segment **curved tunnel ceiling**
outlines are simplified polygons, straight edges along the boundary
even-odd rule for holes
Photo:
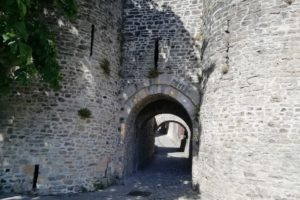
[[[141,126],[150,119],[155,116],[161,114],[172,114],[177,116],[184,120],[190,129],[191,131],[192,129],[192,122],[189,115],[182,105],[174,100],[172,99],[163,98],[154,101],[144,106],[140,111],[136,119],[137,126]]]

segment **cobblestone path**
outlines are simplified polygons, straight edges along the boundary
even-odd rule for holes
[[[137,199],[141,200],[145,199],[154,200],[187,200],[200,199],[197,193],[191,189],[191,180],[189,160],[184,152],[177,152],[177,147],[167,138],[163,136],[160,140],[161,144],[152,162],[144,169],[139,171],[135,174],[124,181],[124,185],[113,186],[101,191],[89,193],[74,194],[53,196],[39,196],[35,197],[25,196],[19,196],[13,195],[5,197],[0,197],[3,200],[133,200]]]

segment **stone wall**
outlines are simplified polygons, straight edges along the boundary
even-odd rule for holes
[[[299,28],[300,16],[300,2],[277,0],[268,1],[256,0],[249,1],[239,0],[222,1],[216,0],[204,0],[203,18],[204,22],[204,37],[207,47],[204,51],[203,62],[204,78],[209,77],[204,94],[201,110],[202,135],[198,162],[193,164],[197,171],[194,178],[199,180],[202,199],[208,200],[265,199],[278,199],[295,200],[300,198],[300,142],[299,138],[300,86],[299,78],[300,46]]]
[[[158,56],[157,63],[157,71],[166,74],[171,74],[175,76],[184,77],[187,81],[198,82],[197,75],[199,68],[199,60],[200,56],[199,52],[201,36],[200,32],[201,6],[200,0],[171,1],[169,0],[126,0],[124,6],[124,28],[123,26],[124,37],[122,75],[124,78],[124,85],[131,83],[142,82],[145,78],[149,77],[149,72],[155,70],[155,49],[157,49]]]
[[[186,110],[190,115],[193,124],[193,128],[198,129],[197,123],[194,123],[195,112],[200,100],[197,85],[201,65],[200,64],[202,40],[201,29],[202,4],[201,0],[169,1],[171,0],[124,0],[123,46],[122,69],[121,73],[122,77],[122,97],[124,104],[124,120],[122,123],[122,135],[125,145],[124,161],[127,162],[125,170],[128,175],[132,172],[132,163],[133,141],[135,117],[133,117],[137,107],[143,107],[152,99],[172,99],[179,102]],[[190,99],[185,98],[189,96],[196,96],[192,100],[195,104],[191,104]],[[164,110],[163,104],[160,109]]]
[[[98,186],[108,184],[112,178],[119,175],[119,162],[116,158],[118,154],[116,148],[119,142],[118,120],[115,116],[120,109],[117,99],[119,89],[120,51],[120,34],[122,22],[122,0],[117,0],[112,1],[80,0],[80,12],[77,20],[73,24],[62,18],[51,16],[54,28],[57,33],[59,62],[62,67],[63,80],[62,89],[58,92],[48,91],[44,92],[41,87],[16,89],[14,93],[0,99],[0,191],[11,192],[22,192],[31,191],[35,164],[39,166],[39,174],[37,184],[37,192],[43,194],[49,194],[71,192],[77,192],[97,189]],[[82,119],[77,115],[80,108],[88,108],[92,113],[92,117],[88,119]],[[101,65],[106,58],[109,62],[111,73],[106,75]],[[93,53],[90,52],[92,25],[94,25],[94,38]],[[49,11],[49,16],[53,14]]]
[[[193,154],[193,184],[198,183],[203,200],[268,199],[300,199],[300,170],[299,126],[300,98],[299,90],[300,29],[300,2],[296,0],[183,0],[112,0],[80,0],[80,15],[73,24],[48,12],[49,17],[57,34],[59,59],[63,75],[62,88],[59,92],[47,91],[41,83],[32,88],[18,88],[12,94],[0,98],[0,191],[11,192],[31,192],[35,166],[39,166],[39,174],[37,182],[37,192],[41,194],[50,194],[93,190],[110,183],[114,177],[129,174],[135,170],[136,148],[136,123],[159,114],[169,113],[179,116],[191,127]],[[198,145],[199,129],[196,114],[200,102],[199,87],[203,94],[200,116],[201,128],[201,141]],[[77,115],[80,108],[89,108],[92,112],[92,118],[82,119]],[[111,73],[106,75],[102,67],[105,60],[109,62]],[[91,56],[91,41],[92,29],[94,29],[93,51]],[[160,76],[155,78],[148,73],[153,71]],[[124,10],[124,21],[121,19]]]
[[[144,167],[148,164],[152,157],[155,151],[155,131],[157,127],[157,126],[156,122],[154,118],[152,118],[140,125],[136,125],[138,126],[137,135],[137,144],[136,142],[137,148],[137,159],[136,164],[138,165],[137,168],[140,169]]]
[[[150,120],[153,120],[155,116],[166,113],[178,116],[185,121],[188,126],[192,126],[194,125],[190,118],[190,114],[188,113],[186,108],[181,105],[180,99],[173,99],[169,96],[167,96],[169,90],[166,90],[166,94],[161,94],[161,88],[163,87],[157,86],[159,87],[150,90],[146,89],[140,93],[135,94],[134,96],[126,101],[125,112],[121,114],[123,121],[121,125],[121,129],[122,141],[124,148],[124,176],[130,175],[137,170],[138,160],[137,156],[139,156],[138,151],[138,147],[147,144],[148,147],[154,144],[154,136],[153,132],[155,128],[156,123],[152,124],[154,123]],[[149,132],[147,133],[142,125],[147,123],[148,119],[150,123],[147,126],[147,130],[151,130],[152,134],[148,136],[148,141],[143,141],[144,137],[143,132],[149,135]],[[182,99],[187,105],[192,104],[188,98],[184,98],[179,95]],[[144,151],[146,154],[151,155],[153,151],[153,145],[152,148],[148,149],[150,151]],[[131,100],[137,103],[130,103]],[[126,107],[130,105],[135,107]],[[175,90],[171,93],[175,94]],[[130,115],[126,116],[126,113]],[[151,95],[150,91],[153,92]],[[139,106],[144,105],[141,107]]]

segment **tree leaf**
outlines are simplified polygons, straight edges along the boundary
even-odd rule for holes
[[[43,12],[44,8],[48,6],[53,7],[56,12],[59,11],[68,17],[74,17],[77,12],[76,0],[0,0],[0,73],[0,93],[6,92],[12,83],[16,81],[22,84],[29,84],[39,74],[42,79],[55,89],[59,88],[59,81],[61,80],[60,67],[56,59],[56,42],[53,33],[51,32],[47,23]]]

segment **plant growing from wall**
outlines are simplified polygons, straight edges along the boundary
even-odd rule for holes
[[[84,193],[88,192],[88,189],[86,187],[82,186],[81,185],[80,190],[83,194]]]
[[[14,82],[20,85],[30,85],[37,77],[48,83],[51,88],[55,89],[59,89],[59,82],[62,77],[60,73],[60,67],[56,59],[57,55],[56,48],[56,43],[54,35],[47,24],[47,18],[44,11],[49,8],[58,14],[62,14],[73,20],[76,15],[77,9],[76,0],[0,0],[0,84],[0,93],[9,92],[12,84]]]
[[[150,78],[156,78],[161,74],[163,73],[161,72],[159,72],[158,69],[154,68],[155,69],[151,69],[148,73],[147,77]]]
[[[203,60],[204,56],[204,54],[208,46],[209,42],[207,39],[203,39],[202,46],[200,52],[200,59]]]
[[[98,191],[96,190],[101,190],[105,188],[103,183],[101,183],[103,182],[99,180],[97,181],[93,184],[95,190]]]
[[[110,75],[111,70],[110,66],[110,63],[106,58],[102,60],[101,59],[100,66],[103,70],[103,71],[106,75]]]
[[[203,40],[203,35],[201,33],[197,33],[193,38],[194,40],[199,42]]]
[[[285,2],[289,5],[290,5],[295,1],[293,0],[284,0],[284,2]]]
[[[221,70],[222,74],[227,74],[229,70],[229,65],[227,63],[221,66]]]
[[[88,108],[80,108],[82,109],[78,110],[78,115],[82,118],[84,119],[91,118],[92,113],[91,112]]]

